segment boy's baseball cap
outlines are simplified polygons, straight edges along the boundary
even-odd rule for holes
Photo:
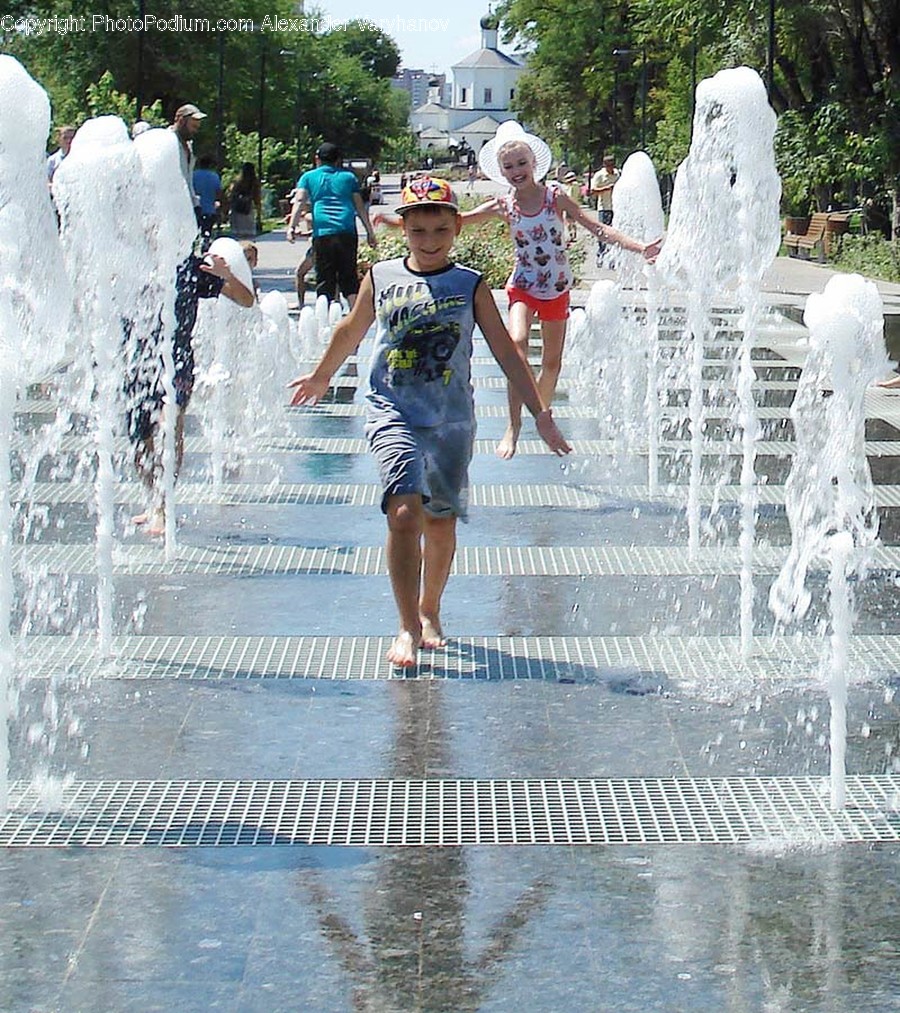
[[[206,118],[207,114],[203,113],[195,104],[184,104],[177,109],[175,115],[175,119],[186,118],[202,119]]]
[[[413,180],[404,188],[401,194],[401,204],[395,208],[396,212],[401,215],[412,208],[426,206],[443,206],[458,212],[458,202],[449,183],[444,179],[433,177],[425,176]]]

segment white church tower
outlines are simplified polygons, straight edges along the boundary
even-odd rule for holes
[[[481,47],[453,66],[452,100],[449,106],[440,101],[437,92],[430,92],[429,101],[411,112],[410,119],[412,128],[419,138],[421,148],[438,151],[452,147],[458,148],[463,142],[477,152],[484,142],[492,137],[501,122],[516,117],[511,108],[515,95],[516,83],[524,68],[521,61],[499,50],[499,17],[490,13],[481,19]]]

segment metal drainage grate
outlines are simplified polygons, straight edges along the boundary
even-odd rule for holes
[[[681,508],[687,503],[688,485],[666,485],[651,497],[646,486],[607,486],[524,483],[519,485],[474,485],[469,489],[472,508],[535,508],[558,507],[567,509],[626,508],[662,503]],[[178,484],[176,499],[179,504],[248,505],[318,505],[368,507],[379,505],[382,494],[381,486],[372,484],[334,483],[224,483],[217,492],[210,483],[185,482]],[[94,504],[95,487],[88,483],[47,482],[32,485],[26,494],[22,486],[14,487],[11,494],[12,501],[55,505],[66,504]],[[743,491],[739,485],[704,486],[699,490],[701,504],[739,502]],[[784,505],[785,486],[765,484],[755,487],[754,494],[760,505]],[[877,485],[874,490],[876,506],[888,508],[900,506],[900,485]],[[137,482],[117,483],[115,494],[118,503],[141,503],[144,497],[143,487]]]
[[[703,546],[693,558],[687,547],[600,546],[475,546],[458,549],[451,573],[462,576],[659,576],[737,575],[741,570],[742,562],[738,546]],[[272,545],[181,546],[175,559],[167,561],[158,546],[128,544],[115,548],[114,569],[119,574],[162,575],[181,574],[265,576],[279,574],[382,576],[387,574],[384,549],[380,546],[339,546],[324,548]],[[96,549],[90,545],[32,545],[14,550],[15,565],[44,566],[52,573],[96,573]],[[752,555],[755,573],[773,573],[779,570],[788,552],[786,547],[756,546]],[[877,547],[871,556],[873,569],[900,570],[900,547]],[[821,571],[827,568],[823,560],[811,569]]]
[[[535,637],[453,637],[443,649],[420,652],[416,669],[398,672],[385,658],[391,638],[376,636],[145,636],[114,637],[112,659],[99,658],[95,639],[88,637],[40,636],[23,638],[18,666],[31,678],[54,678],[64,673],[85,678],[140,679],[242,680],[247,679],[382,680],[411,678],[470,681],[541,681],[604,685],[615,691],[635,695],[657,692],[672,680],[681,687],[702,686],[708,695],[721,685],[727,694],[752,681],[760,685],[780,685],[784,680],[818,682],[820,660],[807,644],[792,636],[759,636],[750,657],[743,660],[739,636]],[[857,680],[896,676],[900,657],[900,636],[856,636],[849,643],[849,663]]]
[[[35,790],[16,783],[10,793],[10,811],[0,823],[0,847],[24,847],[333,845],[363,847],[454,847],[468,845],[554,845],[749,844],[755,842],[867,842],[900,840],[900,781],[892,775],[848,777],[846,808],[830,810],[828,780],[814,777],[477,780],[130,781],[81,782],[66,789],[60,806],[47,810]]]
[[[268,455],[273,453],[355,455],[365,454],[368,450],[367,442],[360,438],[276,437],[258,441],[246,450],[255,454]],[[612,440],[590,439],[575,439],[570,441],[575,454],[589,456],[614,455],[622,452],[621,442]],[[739,456],[744,452],[739,440],[703,440],[702,451],[703,455]],[[794,443],[789,441],[760,440],[755,444],[755,453],[760,456],[790,457],[794,452]],[[864,450],[868,456],[883,457],[900,456],[900,440],[886,441],[866,441]],[[55,452],[64,453],[81,453],[93,450],[93,443],[89,437],[70,436],[64,438]],[[687,455],[693,451],[690,439],[660,441],[659,449],[662,453]],[[518,445],[517,453],[521,455],[549,455],[550,452],[541,440],[522,440]],[[202,437],[188,437],[185,441],[185,449],[190,454],[211,453],[210,441]],[[476,454],[493,455],[496,449],[496,440],[477,439],[474,448]],[[129,451],[128,442],[122,438],[115,440],[115,451],[123,455]],[[32,449],[29,443],[17,438],[16,447],[23,454]],[[634,455],[646,455],[648,451],[644,445],[630,449]]]

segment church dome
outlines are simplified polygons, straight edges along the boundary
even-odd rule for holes
[[[480,25],[481,29],[486,30],[493,30],[495,31],[499,29],[500,19],[494,13],[489,13],[481,18]]]

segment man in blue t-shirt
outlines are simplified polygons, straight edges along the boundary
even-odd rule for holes
[[[202,247],[204,251],[211,241],[212,233],[217,223],[222,193],[221,178],[215,170],[212,158],[205,154],[199,160],[193,174],[194,189],[199,199],[199,204],[195,210],[202,237]]]
[[[287,230],[287,240],[293,243],[301,216],[311,209],[313,226],[313,248],[317,277],[317,296],[323,294],[330,300],[336,299],[339,291],[353,307],[359,288],[357,265],[358,240],[356,226],[356,216],[360,218],[365,228],[369,244],[373,249],[378,243],[359,189],[359,183],[354,173],[340,168],[340,152],[335,144],[328,142],[321,144],[316,155],[317,168],[300,176]]]

